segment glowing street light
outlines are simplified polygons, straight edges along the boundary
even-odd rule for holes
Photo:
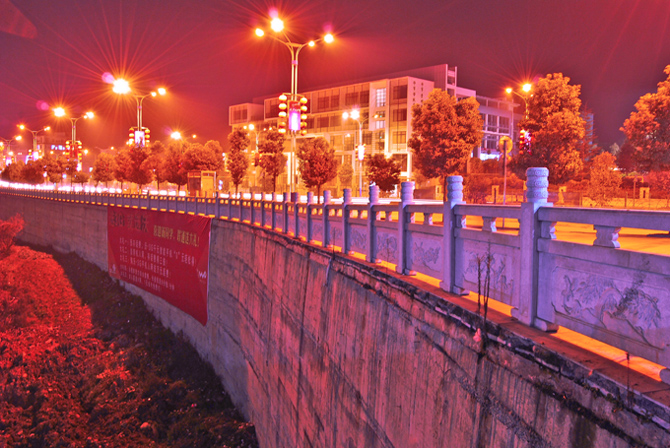
[[[133,94],[133,96],[136,100],[137,108],[137,131],[141,133],[144,129],[142,123],[142,105],[145,98],[149,96],[154,97],[167,95],[167,91],[163,86],[154,91],[143,95],[141,94]],[[119,94],[127,94],[132,92],[132,88],[127,80],[119,78],[112,81],[112,92]],[[135,141],[143,143],[146,140],[142,139]]]
[[[8,150],[8,154],[10,157],[9,163],[10,161],[10,164],[13,160],[13,156],[14,154],[12,150],[11,152],[11,143],[14,141],[18,141],[22,140],[22,136],[20,134],[9,139],[0,138],[0,147],[2,147],[4,152],[5,149]]]
[[[180,132],[179,131],[175,131],[170,134],[170,135],[172,139],[177,140],[181,140],[182,138],[182,136]]]
[[[328,44],[333,43],[334,39],[333,35],[329,33],[318,39],[302,43],[293,42],[286,32],[283,21],[278,16],[271,20],[270,27],[275,34],[267,34],[272,39],[282,44],[289,50],[291,57],[291,78],[290,101],[298,101],[298,57],[300,52],[305,46],[314,47],[318,42],[323,41]],[[294,130],[291,133],[291,151],[289,177],[289,182],[292,192],[295,185],[295,160],[296,136]],[[265,31],[258,27],[255,31],[256,36],[261,37],[265,36]]]
[[[532,89],[532,84],[528,83],[524,83],[521,89],[524,94],[519,93],[515,91],[510,87],[506,87],[505,91],[508,95],[512,95],[512,94],[516,95],[521,98],[524,102],[525,106],[525,118],[528,118],[529,109],[528,98],[533,96],[530,93]]]
[[[34,131],[28,128],[24,124],[20,124],[16,126],[18,126],[21,131],[26,130],[32,133],[32,150],[29,154],[29,160],[33,160],[34,156],[35,160],[41,158],[41,156],[37,150],[37,146],[36,137],[38,133],[48,131],[51,129],[48,125],[39,130]],[[37,154],[36,156],[33,154]]]
[[[77,143],[76,134],[76,124],[79,119],[83,118],[89,120],[95,117],[94,112],[89,111],[78,117],[67,117],[71,120],[72,126],[72,134],[71,147],[73,148],[73,152],[74,156],[78,159]],[[53,109],[55,117],[64,117],[67,115],[65,110],[61,106]]]

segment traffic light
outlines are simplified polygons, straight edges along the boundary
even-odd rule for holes
[[[285,93],[279,96],[279,102],[278,106],[279,110],[278,115],[278,121],[277,125],[279,133],[286,133],[287,128],[288,108],[288,97]]]
[[[308,103],[308,99],[304,96],[300,98],[300,131],[301,135],[306,135],[307,131],[306,129],[307,127],[307,115],[309,108]]]
[[[519,143],[519,149],[520,153],[524,153],[526,152],[530,153],[531,137],[530,131],[523,129],[520,130]]]

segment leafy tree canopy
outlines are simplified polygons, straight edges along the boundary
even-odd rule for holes
[[[580,114],[581,101],[579,97],[581,85],[569,85],[570,78],[564,76],[559,72],[540,79],[533,89],[533,94],[528,99],[528,116],[519,122],[519,128],[529,131],[531,136],[530,150],[521,152],[510,161],[510,168],[520,177],[525,178],[525,170],[530,167],[547,167],[549,171],[549,180],[552,184],[565,182],[581,170],[583,165],[580,145],[585,135],[585,123]]]
[[[322,136],[314,139],[308,139],[302,142],[299,146],[296,155],[299,162],[298,170],[305,185],[309,189],[316,187],[317,191],[317,197],[320,197],[321,187],[327,182],[335,178],[337,174],[337,164],[334,150],[326,140]]]
[[[44,165],[39,161],[28,161],[23,168],[21,174],[22,181],[34,185],[38,185],[43,183],[45,179],[44,175],[45,171]]]
[[[391,158],[387,158],[382,154],[374,154],[367,160],[366,167],[366,175],[369,181],[378,186],[381,191],[388,192],[393,191],[396,185],[400,184],[400,178],[401,168],[399,163]]]
[[[186,151],[188,145],[181,140],[173,140],[167,146],[164,163],[162,167],[160,176],[169,182],[177,185],[180,191],[181,186],[186,184],[188,180],[187,171],[182,165],[182,159],[183,155]]]
[[[100,153],[94,163],[91,175],[92,179],[97,183],[102,182],[107,185],[109,182],[114,180],[114,173],[116,166],[116,164],[114,156],[108,153]]]
[[[235,187],[237,193],[240,185],[247,171],[249,164],[248,156],[243,150],[249,146],[250,141],[246,132],[241,129],[236,129],[230,133],[228,137],[230,148],[227,159],[226,166],[231,175],[231,179]]]
[[[645,94],[635,103],[635,110],[625,122],[621,129],[635,149],[634,160],[637,170],[646,172],[655,171],[661,171],[670,169],[670,64],[663,70],[668,77],[658,84],[657,92]]]
[[[287,158],[283,153],[284,149],[285,138],[283,134],[273,129],[261,134],[262,138],[258,146],[258,150],[260,154],[259,164],[266,176],[269,176],[272,180],[272,191],[276,192],[276,181],[279,175],[283,173],[285,169]]]
[[[622,179],[620,173],[616,171],[615,157],[610,152],[605,152],[595,157],[590,172],[590,179],[587,194],[599,207],[606,206],[611,200],[615,198],[620,188]]]
[[[463,170],[472,151],[481,142],[483,135],[483,122],[478,110],[480,104],[473,98],[467,98],[459,101],[448,93],[439,89],[434,89],[422,104],[415,104],[412,108],[412,135],[407,144],[413,151],[414,168],[420,171],[425,178],[441,178],[446,197],[446,180],[448,176]]]

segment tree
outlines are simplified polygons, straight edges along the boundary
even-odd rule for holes
[[[382,154],[375,154],[367,159],[366,168],[366,175],[369,181],[378,186],[380,190],[387,193],[394,190],[395,186],[400,183],[400,176],[401,168],[399,163],[391,158],[387,158]]]
[[[272,191],[276,193],[276,181],[278,176],[282,174],[285,169],[287,157],[283,154],[284,148],[284,144],[285,138],[283,134],[273,129],[262,134],[262,139],[258,145],[259,157],[259,164],[263,170],[264,176],[269,176],[272,180]]]
[[[626,141],[621,147],[617,155],[617,164],[623,173],[630,173],[635,171],[635,148],[630,142]]]
[[[23,168],[21,173],[21,177],[23,181],[29,184],[36,185],[42,184],[45,179],[44,175],[45,171],[44,165],[39,161],[29,161]]]
[[[160,183],[166,181],[162,167],[165,162],[166,154],[166,149],[162,142],[158,141],[154,141],[149,146],[149,155],[142,163],[141,170],[150,171],[154,180],[156,181],[156,189],[160,189]]]
[[[654,171],[649,174],[648,179],[649,184],[652,190],[655,197],[666,198],[666,208],[670,207],[670,171]]]
[[[636,150],[635,154],[636,170],[645,172],[670,170],[670,64],[663,71],[668,76],[666,80],[659,83],[657,92],[645,94],[635,104],[636,111],[632,112],[629,118],[625,120],[622,130],[631,144]]]
[[[143,186],[153,181],[153,169],[145,163],[151,154],[151,149],[147,146],[136,145],[129,150],[130,163],[129,167],[128,180],[137,184],[139,189],[141,190]]]
[[[72,180],[74,183],[81,184],[87,183],[89,181],[90,175],[87,173],[83,171],[75,171],[73,175]]]
[[[338,176],[340,184],[342,188],[351,188],[354,172],[353,168],[350,163],[343,163],[340,167],[338,172]]]
[[[56,157],[51,154],[45,154],[45,156],[40,160],[46,170],[47,176],[48,181],[55,184],[59,183],[63,180],[64,168],[62,163],[64,159]]]
[[[186,171],[198,170],[199,171],[218,171],[223,162],[221,145],[215,141],[209,141],[204,145],[198,144],[198,143],[189,145],[189,146],[184,153],[182,161],[183,166]]]
[[[77,172],[78,163],[77,159],[73,158],[65,157],[60,157],[60,163],[63,168],[66,175],[70,177],[70,186],[72,186],[74,174]]]
[[[446,187],[447,177],[464,169],[471,152],[481,142],[483,135],[483,121],[478,111],[479,103],[473,98],[467,98],[460,101],[446,92],[439,89],[434,89],[422,104],[415,104],[412,108],[412,125],[413,131],[407,145],[413,150],[414,168],[427,178],[441,178],[444,194],[443,200],[446,200]]]
[[[621,184],[621,176],[616,170],[615,156],[608,152],[604,152],[594,158],[591,168],[589,186],[587,190],[587,195],[595,202],[598,207],[606,206],[618,194]]]
[[[22,161],[17,161],[7,165],[2,172],[1,178],[6,181],[17,182],[21,182],[21,172],[23,168],[24,164]]]
[[[228,137],[230,148],[227,159],[227,168],[231,175],[231,179],[235,187],[236,195],[238,192],[239,186],[246,174],[249,163],[247,155],[243,150],[248,147],[250,142],[247,133],[240,129],[236,129],[230,133]]]
[[[187,172],[182,165],[183,154],[187,151],[188,144],[181,140],[174,140],[168,144],[164,163],[161,170],[161,177],[169,182],[177,185],[180,191],[181,186],[186,184],[188,179]]]
[[[108,153],[101,153],[96,159],[93,166],[91,178],[96,182],[96,186],[100,182],[104,182],[106,187],[108,187],[108,183],[114,180],[114,173],[116,166],[114,156]]]
[[[569,85],[570,78],[564,76],[559,72],[540,79],[533,89],[533,95],[528,98],[528,115],[518,123],[519,129],[529,131],[531,140],[529,149],[524,151],[521,147],[518,155],[512,157],[509,166],[519,177],[525,178],[526,169],[530,167],[545,167],[549,169],[549,180],[552,184],[565,182],[581,170],[583,165],[580,149],[585,135],[585,122],[580,115],[581,101],[579,97],[581,85]]]
[[[120,149],[116,154],[114,161],[115,161],[114,168],[114,178],[121,184],[121,188],[123,191],[123,182],[130,181],[131,163],[131,159],[129,151],[129,148],[125,147]]]
[[[299,163],[298,170],[303,181],[308,189],[316,187],[317,191],[317,196],[320,202],[321,187],[327,182],[335,178],[337,174],[337,164],[334,150],[326,140],[322,136],[314,139],[308,139],[302,142],[299,146],[296,154]]]

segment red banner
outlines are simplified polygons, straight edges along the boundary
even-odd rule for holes
[[[210,218],[200,216],[116,207],[108,207],[108,263],[110,275],[121,280],[135,285],[159,297],[195,318],[204,326],[207,322],[208,265],[211,224]]]

